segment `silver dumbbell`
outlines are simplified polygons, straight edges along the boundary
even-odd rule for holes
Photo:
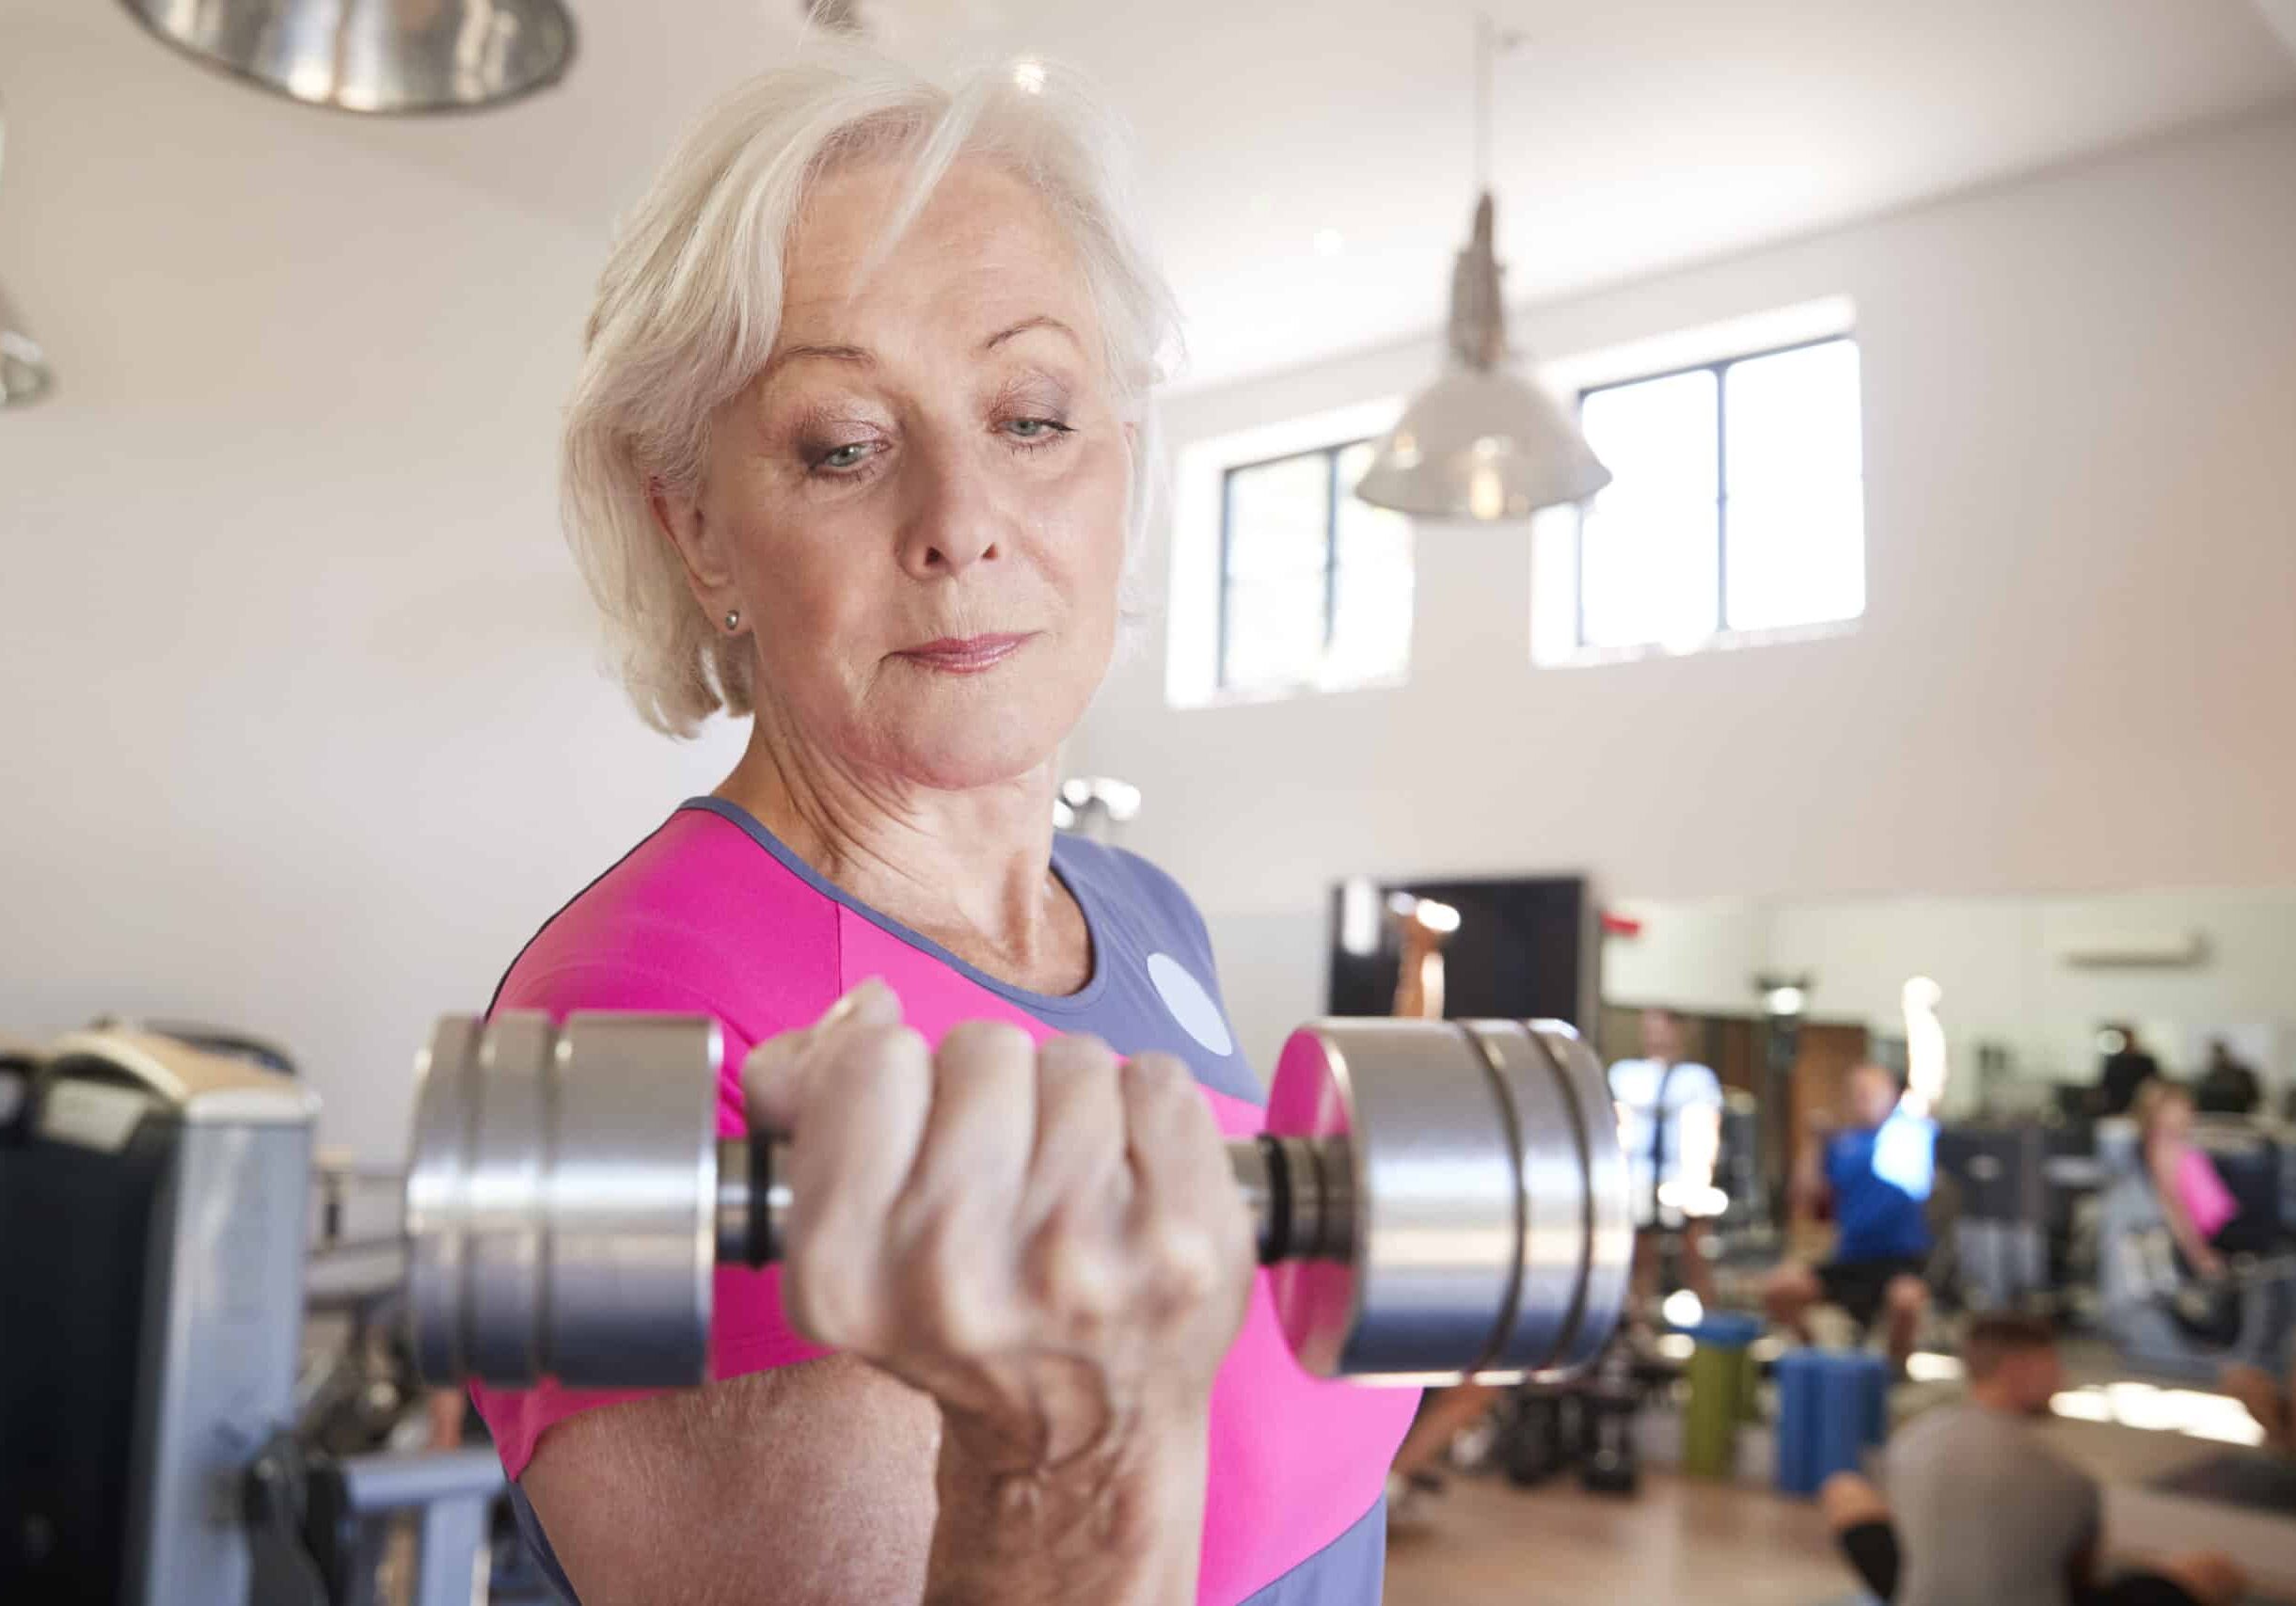
[[[1592,1360],[1615,1327],[1632,1257],[1624,1168],[1602,1067],[1565,1024],[1329,1018],[1301,1028],[1287,1042],[1272,1085],[1263,1137],[1229,1141],[1282,1328],[1301,1364],[1319,1375],[1409,1383],[1566,1373]],[[417,1370],[426,1381],[524,1386],[546,1376],[578,1388],[695,1384],[705,1376],[715,1266],[774,1261],[791,1201],[777,1178],[778,1138],[720,1140],[715,1134],[720,1028],[706,1017],[576,1012],[558,1026],[537,1012],[443,1019],[425,1052],[405,1190],[408,1309]]]

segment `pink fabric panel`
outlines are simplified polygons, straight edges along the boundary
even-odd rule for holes
[[[2238,1203],[2206,1153],[2196,1146],[2188,1146],[2179,1159],[2177,1175],[2179,1193],[2196,1230],[2203,1238],[2211,1239],[2238,1215]]]

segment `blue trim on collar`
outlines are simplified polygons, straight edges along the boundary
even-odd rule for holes
[[[1085,877],[1073,873],[1062,863],[1070,842],[1056,834],[1053,843],[1052,868],[1077,903],[1087,929],[1092,957],[1092,973],[1083,988],[1070,995],[1051,995],[1028,991],[985,972],[933,940],[862,902],[828,881],[747,810],[725,799],[706,795],[688,800],[677,810],[711,813],[738,827],[790,872],[815,890],[909,946],[942,962],[969,979],[1034,1014],[1074,1013],[1092,1008],[1105,992],[1111,969],[1106,921],[1085,888]]]

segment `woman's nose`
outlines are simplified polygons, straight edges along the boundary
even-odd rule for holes
[[[955,576],[980,561],[998,557],[1000,538],[998,502],[989,483],[990,469],[973,455],[957,448],[918,453],[910,458],[916,472],[915,499],[902,538],[902,564],[917,579]]]

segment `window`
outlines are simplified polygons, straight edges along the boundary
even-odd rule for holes
[[[1726,634],[1790,628],[1854,619],[1864,611],[1865,589],[1858,350],[1853,338],[1838,337],[1584,390],[1580,397],[1581,427],[1615,479],[1586,509],[1577,522],[1576,643],[1578,649],[1694,646]]]
[[[1412,533],[1406,517],[1363,503],[1350,493],[1375,451],[1373,441],[1358,441],[1228,468],[1222,475],[1216,686],[1223,692],[1274,692],[1304,689],[1332,690],[1398,680],[1408,667],[1413,596]]]

